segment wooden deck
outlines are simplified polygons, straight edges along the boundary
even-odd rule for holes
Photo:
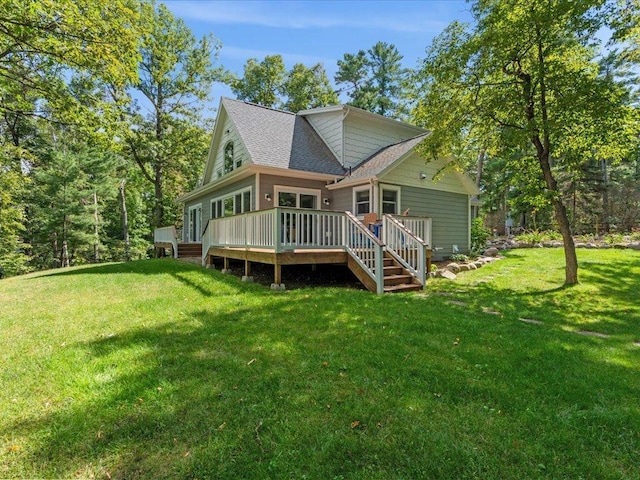
[[[216,257],[223,258],[224,270],[229,270],[229,260],[240,260],[245,262],[245,277],[251,277],[251,263],[269,264],[274,266],[274,283],[282,287],[282,265],[340,264],[346,265],[369,290],[377,293],[412,290],[423,288],[429,268],[431,251],[428,244],[401,222],[413,222],[412,227],[426,238],[430,238],[430,219],[403,218],[402,221],[389,215],[384,215],[378,232],[383,238],[376,236],[351,213],[277,207],[267,210],[257,211],[209,220],[202,236],[202,265],[211,265]],[[155,231],[155,244],[173,242],[174,252],[180,251],[173,227],[163,227]]]

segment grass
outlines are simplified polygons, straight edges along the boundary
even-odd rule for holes
[[[553,248],[510,251],[507,259],[460,276],[455,282],[434,279],[423,293],[376,296],[364,291],[335,288],[300,289],[281,293],[170,259],[103,265],[0,280],[0,478],[164,478],[327,479],[508,478],[635,479],[640,473],[640,253],[624,250],[579,250],[581,285],[563,288],[562,252]]]

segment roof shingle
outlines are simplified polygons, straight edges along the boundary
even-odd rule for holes
[[[336,158],[326,145],[320,138],[305,118],[292,113],[273,109],[242,101],[225,98],[221,102],[235,126],[254,164],[273,167],[298,170],[333,175],[344,175],[345,171]]]

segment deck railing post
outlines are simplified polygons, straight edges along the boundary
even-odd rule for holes
[[[375,273],[376,279],[377,293],[380,294],[384,293],[384,277],[383,246],[379,244],[375,244]]]
[[[279,207],[275,207],[273,210],[275,217],[275,221],[273,222],[274,228],[274,241],[275,253],[282,253],[282,232],[281,234],[283,228],[282,215],[281,211]]]

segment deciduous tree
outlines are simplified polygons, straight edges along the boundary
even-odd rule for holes
[[[430,48],[418,74],[422,89],[414,119],[434,132],[424,143],[423,153],[442,158],[461,155],[469,145],[486,144],[494,146],[494,156],[508,158],[507,167],[527,172],[531,163],[535,163],[545,187],[545,197],[552,206],[565,246],[565,283],[574,285],[578,280],[578,264],[569,220],[557,179],[558,171],[574,172],[585,160],[595,157],[616,161],[624,157],[635,140],[633,110],[624,102],[625,92],[619,84],[600,75],[593,45],[597,40],[596,34],[604,24],[604,0],[581,1],[557,0],[534,2],[515,0],[478,0],[472,9],[476,24],[471,28],[454,22],[438,37]]]

